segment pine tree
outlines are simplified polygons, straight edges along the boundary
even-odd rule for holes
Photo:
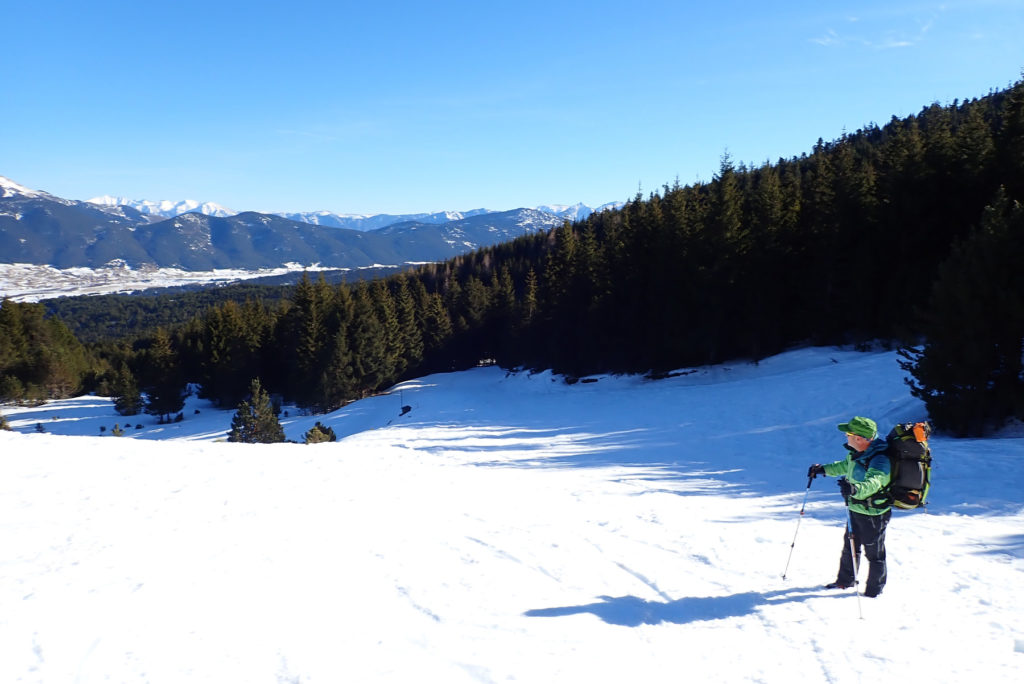
[[[1024,252],[1024,207],[1018,202],[1011,202],[1002,188],[991,206],[987,207],[980,227],[969,239],[955,247],[950,257],[941,267],[926,314],[926,342],[920,350],[903,350],[905,370],[909,370],[916,381],[909,382],[913,394],[923,400],[936,426],[963,436],[980,435],[1013,417],[1024,418],[1024,369],[1021,364],[1024,339],[1024,275],[1019,266],[1019,255]]]
[[[423,320],[418,316],[416,302],[409,284],[410,278],[404,276],[398,279],[397,288],[394,299],[398,325],[400,345],[403,351],[404,365],[405,369],[416,369],[422,364],[424,353],[423,330]]]
[[[199,329],[203,351],[199,381],[201,388],[201,396],[211,399],[221,405],[233,405],[246,395],[248,384],[252,376],[261,369],[261,354],[269,336],[270,320],[268,312],[257,302],[247,301],[242,307],[230,300],[208,310],[202,319]]]
[[[159,417],[161,423],[170,421],[170,415],[181,411],[188,393],[187,385],[181,377],[178,361],[167,332],[161,328],[156,331],[146,354],[146,369],[149,381],[145,387],[146,399],[145,412]]]
[[[358,388],[355,376],[354,361],[354,356],[349,346],[347,327],[337,331],[334,338],[330,356],[320,378],[317,394],[316,408],[324,412],[328,412],[336,409],[358,396]]]
[[[382,382],[387,385],[394,381],[405,371],[406,365],[405,351],[403,343],[403,337],[395,302],[387,285],[384,280],[377,280],[372,283],[370,288],[371,298],[376,316],[381,326],[384,352],[384,364],[382,368]]]
[[[326,363],[331,339],[328,326],[333,308],[334,294],[321,273],[315,284],[310,281],[308,275],[304,274],[292,297],[292,306],[287,315],[287,325],[290,347],[291,371],[289,378],[289,394],[294,397],[300,406],[311,406],[317,403],[316,389],[318,380]]]
[[[337,438],[334,429],[324,425],[318,421],[304,436],[304,443],[309,444],[331,442],[335,442]]]
[[[426,355],[435,355],[446,345],[453,335],[453,327],[449,312],[445,305],[441,295],[435,292],[428,295],[427,304],[424,315],[424,322],[423,337]]]
[[[532,266],[528,270],[525,283],[525,291],[521,302],[520,311],[520,327],[527,328],[531,325],[537,313],[538,307],[538,280],[536,272]]]
[[[1001,181],[1006,187],[1009,197],[1015,200],[1024,201],[1024,80],[1020,80],[1007,92],[1001,116],[1002,123],[998,138],[997,153],[999,160],[999,170]]]
[[[957,194],[950,198],[963,208],[954,213],[954,220],[961,225],[970,225],[975,221],[977,208],[986,204],[990,200],[997,181],[996,146],[991,125],[985,118],[985,105],[975,101],[964,105],[963,121],[957,129],[955,138],[956,158],[953,174],[957,182]]]
[[[962,122],[957,129],[954,143],[956,148],[956,159],[955,174],[960,180],[975,183],[980,179],[983,183],[991,174],[996,156],[996,150],[991,127],[984,117],[984,106],[976,101],[964,105],[966,112]]]
[[[264,391],[258,379],[253,379],[250,385],[250,398],[241,402],[232,421],[232,426],[228,436],[228,441],[232,442],[255,443],[274,443],[286,441],[283,429],[274,410],[268,394]]]
[[[134,376],[129,369],[123,362],[115,376],[112,391],[115,410],[121,415],[126,416],[137,415],[143,408],[144,402]]]
[[[318,426],[315,426],[305,433],[304,438],[304,443],[307,444],[323,443],[329,441],[326,435],[320,430]]]
[[[458,279],[452,275],[448,275],[443,281],[442,298],[443,304],[445,309],[448,313],[452,329],[453,335],[460,336],[468,330],[469,326],[462,312],[463,289]]]
[[[353,320],[349,328],[348,340],[352,355],[353,377],[361,395],[365,396],[379,389],[387,377],[387,350],[384,330],[374,308],[369,286],[365,283],[360,283],[354,294]]]
[[[460,311],[472,330],[478,328],[484,320],[489,309],[489,292],[479,277],[471,275],[467,278],[462,290],[462,298]]]
[[[742,274],[744,296],[740,297],[741,319],[746,323],[739,328],[738,336],[742,344],[742,352],[757,361],[781,348],[783,318],[781,314],[786,305],[782,278],[786,272],[782,260],[779,237],[784,215],[782,184],[776,169],[766,164],[758,170],[752,196],[752,208],[750,222],[750,245]]]
[[[743,204],[743,197],[737,172],[728,153],[721,156],[720,167],[715,186],[717,190],[714,208],[715,216],[715,228],[722,243],[735,245],[742,243],[746,228],[744,219]]]

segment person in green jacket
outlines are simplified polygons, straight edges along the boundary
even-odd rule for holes
[[[825,586],[830,589],[846,589],[855,583],[854,561],[850,540],[852,534],[858,565],[862,549],[868,564],[868,573],[863,596],[876,597],[882,592],[887,579],[885,540],[886,527],[891,516],[891,508],[887,491],[891,474],[886,439],[879,439],[876,422],[868,418],[857,416],[837,426],[847,436],[847,458],[828,464],[814,464],[809,468],[808,476],[826,475],[840,478],[838,484],[849,509],[849,519],[836,580]]]

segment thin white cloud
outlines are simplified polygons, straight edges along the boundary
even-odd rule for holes
[[[812,38],[811,42],[828,47],[842,44],[843,40],[839,36],[834,30],[829,29],[824,36],[816,38]]]
[[[824,35],[810,39],[810,42],[826,47],[835,47],[849,45],[860,45],[870,49],[881,50],[906,48],[913,47],[921,43],[935,24],[935,15],[925,20],[918,20],[916,30],[907,31],[896,29],[889,29],[883,32],[881,36],[866,36],[862,34],[842,34],[831,28],[827,29]],[[860,18],[851,16],[846,18],[850,24],[859,22]]]
[[[912,47],[917,43],[909,40],[891,39],[875,43],[866,41],[863,43],[869,47],[881,50]]]

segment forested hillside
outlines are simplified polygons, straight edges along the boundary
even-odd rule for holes
[[[579,222],[374,282],[335,286],[307,280],[276,304],[255,299],[214,305],[164,335],[170,347],[162,368],[172,368],[178,383],[199,382],[207,395],[227,403],[238,401],[257,376],[269,389],[314,410],[328,410],[410,375],[467,366],[489,358],[505,366],[550,367],[573,376],[598,372],[657,372],[740,357],[759,359],[795,344],[863,343],[875,339],[903,345],[918,382],[913,390],[927,400],[937,424],[962,434],[978,432],[1024,412],[1021,355],[1024,332],[1024,285],[1014,262],[1024,239],[1024,82],[985,97],[924,108],[919,114],[866,127],[830,142],[818,141],[806,155],[754,166],[724,156],[712,182],[670,186]],[[154,380],[150,352],[159,336],[97,347],[102,364]]]

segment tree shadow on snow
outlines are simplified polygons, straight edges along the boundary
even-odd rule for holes
[[[1017,534],[1015,535],[1007,535],[996,540],[985,543],[983,549],[975,552],[982,555],[1005,555],[1018,558],[1024,558],[1024,534]]]
[[[609,624],[630,627],[667,623],[682,624],[746,616],[756,613],[761,607],[793,602],[800,602],[815,598],[837,598],[849,596],[850,592],[827,591],[817,587],[807,587],[763,593],[747,592],[725,596],[705,597],[688,597],[671,601],[651,601],[632,596],[615,597],[601,596],[599,602],[583,605],[528,610],[523,614],[528,617],[561,617],[586,613],[590,613]]]

